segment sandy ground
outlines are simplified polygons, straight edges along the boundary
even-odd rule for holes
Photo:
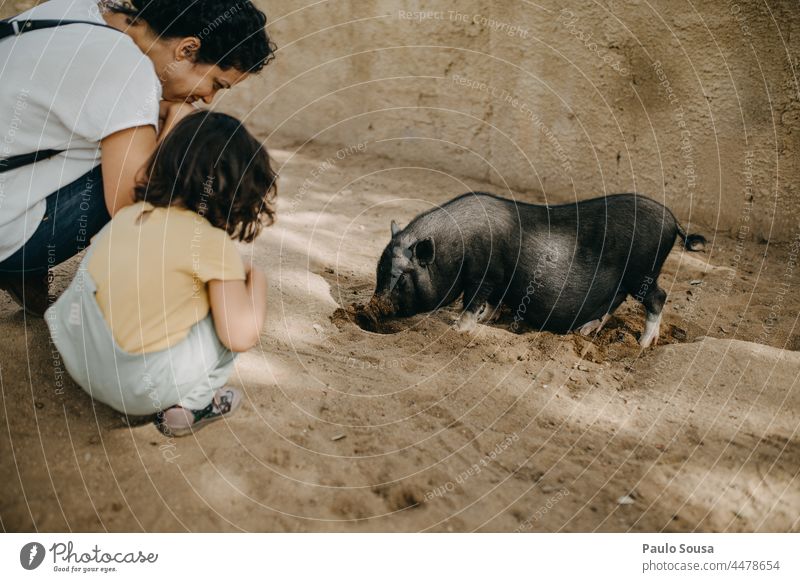
[[[228,423],[218,423],[189,438],[167,441],[146,420],[128,419],[92,401],[60,372],[43,321],[27,321],[4,295],[0,300],[0,386],[2,390],[0,453],[0,516],[3,530],[144,531],[800,531],[800,354],[798,276],[792,262],[792,249],[716,236],[704,255],[673,250],[660,281],[669,294],[660,346],[642,353],[635,344],[644,320],[639,306],[628,301],[598,338],[510,331],[509,317],[469,338],[451,331],[455,308],[401,322],[394,334],[369,334],[333,312],[372,295],[376,259],[388,239],[390,217],[404,224],[419,212],[469,188],[487,188],[426,170],[393,169],[388,160],[360,153],[325,163],[332,153],[313,148],[272,152],[282,164],[281,220],[249,250],[270,277],[269,321],[260,346],[240,358],[232,383],[246,390],[246,404]],[[59,268],[58,285],[65,286],[75,263]],[[523,200],[542,202],[534,193],[516,193]]]

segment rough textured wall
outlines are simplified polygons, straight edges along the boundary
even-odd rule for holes
[[[800,8],[795,0],[758,2],[619,1],[569,2],[510,0],[492,3],[473,1],[266,1],[257,2],[270,14],[269,29],[280,48],[278,60],[242,94],[225,100],[259,127],[273,133],[273,142],[316,140],[336,148],[366,143],[367,150],[387,156],[387,167],[418,165],[464,177],[492,181],[499,191],[540,191],[547,200],[559,201],[633,189],[665,201],[683,219],[756,239],[785,240],[794,237],[799,217],[798,160],[800,106],[797,79],[800,42]]]
[[[270,17],[269,29],[280,48],[278,59],[262,74],[222,98],[220,106],[244,116],[274,144],[300,143],[311,140],[330,145],[332,154],[354,146],[387,157],[387,167],[422,166],[458,177],[492,181],[498,193],[530,192],[537,200],[562,201],[633,189],[665,201],[680,218],[749,238],[778,241],[793,238],[798,231],[800,118],[797,75],[800,44],[800,7],[795,0],[773,0],[689,2],[684,0],[567,2],[514,0],[500,2],[351,0],[256,0]],[[33,2],[2,3],[5,15]]]

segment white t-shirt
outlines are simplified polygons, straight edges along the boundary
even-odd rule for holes
[[[100,140],[116,132],[138,126],[152,125],[158,130],[159,105],[161,98],[161,85],[151,60],[141,51],[127,34],[94,25],[76,24],[26,33],[0,41],[0,157],[8,157],[47,149],[68,150],[52,158],[0,174],[0,261],[12,255],[33,235],[44,214],[47,196],[90,171],[100,163]],[[50,0],[14,18],[89,20],[104,23],[96,0]]]

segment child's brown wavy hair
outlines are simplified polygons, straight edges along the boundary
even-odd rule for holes
[[[276,217],[277,176],[272,169],[267,151],[236,118],[221,113],[202,111],[187,116],[174,127],[160,144],[144,168],[144,175],[136,184],[134,197],[136,201],[145,201],[157,207],[177,205],[187,208],[206,218],[213,226],[224,229],[233,239],[251,243],[264,227],[272,224]]]

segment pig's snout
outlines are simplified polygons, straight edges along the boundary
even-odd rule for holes
[[[355,312],[355,320],[357,325],[361,328],[367,331],[376,331],[378,328],[378,317],[368,306]]]
[[[370,331],[379,331],[381,320],[392,316],[394,312],[391,302],[384,298],[377,296],[373,296],[367,305],[357,311],[355,315],[357,325],[363,329]]]
[[[393,316],[395,313],[395,308],[391,301],[387,297],[380,295],[374,295],[370,300],[366,308],[373,312],[378,318],[385,318]]]

